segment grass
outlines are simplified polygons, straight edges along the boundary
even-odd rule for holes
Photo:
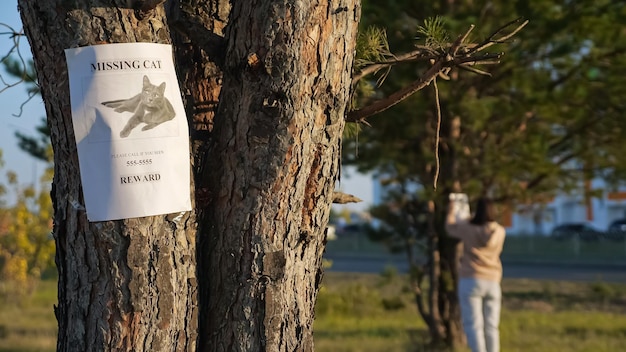
[[[382,275],[364,274],[326,273],[318,297],[314,330],[316,351],[340,352],[357,351],[361,352],[404,351],[414,339],[424,339],[420,335],[426,326],[418,319],[416,307],[411,303],[411,296],[402,277],[389,270]]]
[[[57,326],[53,311],[53,306],[57,301],[57,291],[56,280],[44,280],[39,283],[35,293],[20,300],[6,301],[0,302],[0,352],[32,352],[55,351],[56,346]]]
[[[558,282],[518,279],[505,279],[503,283],[503,307],[501,327],[501,342],[503,351],[574,351],[588,351],[609,352],[626,350],[626,285],[609,284],[600,282],[588,283]],[[389,279],[388,275],[350,275],[335,273],[327,273],[318,300],[315,334],[316,351],[321,352],[339,351],[344,352],[408,352],[427,351],[427,329],[417,313],[403,275]],[[367,303],[353,302],[346,307],[339,307],[340,296],[347,300],[359,293],[367,297]],[[405,303],[402,308],[391,310],[385,308],[384,302],[393,297]]]
[[[522,351],[571,351],[576,352],[589,351],[600,352],[626,351],[626,285],[599,282],[587,283],[559,282],[519,279],[505,279],[503,283],[503,307],[501,328],[502,350],[507,352]],[[316,319],[314,325],[316,352],[409,352],[428,351],[425,347],[428,337],[425,325],[418,315],[405,277],[390,268],[379,274],[351,274],[327,272],[323,280],[316,307]],[[50,279],[41,283],[35,293],[18,304],[11,302],[0,302],[0,352],[55,351],[56,323],[52,307],[56,302],[56,283]]]

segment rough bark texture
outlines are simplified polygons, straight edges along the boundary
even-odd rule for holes
[[[181,84],[194,140],[194,175],[199,182],[201,226],[204,230],[202,256],[206,258],[202,267],[202,351],[313,351],[314,305],[322,274],[321,263],[330,206],[339,165],[340,143],[349,91],[356,33],[360,12],[359,1],[234,1],[227,31],[223,72],[214,61],[215,35],[221,36],[230,7],[229,2],[217,0],[171,0],[167,5],[171,17],[195,30],[207,29],[208,39],[190,32],[174,36]],[[55,209],[54,235],[57,245],[57,264],[59,271],[59,303],[56,312],[59,323],[58,351],[132,351],[195,350],[198,318],[194,213],[95,223],[88,223],[83,208],[78,162],[71,120],[67,72],[63,49],[96,44],[127,42],[170,42],[162,1],[18,0],[24,24],[32,48],[47,113],[55,156],[55,176],[52,195]]]
[[[325,231],[339,165],[340,141],[349,91],[354,46],[360,10],[359,1],[279,1],[235,0],[226,34],[227,44],[223,84],[214,132],[215,141],[209,166],[213,176],[210,184],[212,199],[204,225],[208,232],[210,285],[209,290],[208,325],[205,334],[207,351],[313,351],[314,304],[322,274],[321,263],[325,240]]]
[[[206,351],[208,331],[209,283],[212,279],[211,269],[208,264],[209,244],[204,228],[210,228],[210,222],[201,221],[208,214],[206,210],[211,197],[210,176],[213,171],[207,161],[213,157],[209,149],[212,139],[213,126],[219,100],[223,74],[218,62],[223,60],[223,50],[216,52],[202,46],[202,41],[196,40],[198,36],[213,34],[223,39],[223,31],[227,23],[230,10],[230,2],[222,0],[176,0],[169,3],[168,12],[169,22],[174,29],[173,40],[175,47],[177,66],[181,88],[190,123],[196,192],[196,210],[200,225],[204,223],[208,225],[198,228],[198,263],[200,276],[199,285],[199,330],[206,332],[199,337],[200,351]],[[222,56],[222,60],[214,58]]]
[[[192,351],[196,349],[197,330],[195,221],[193,213],[172,214],[165,216],[93,223],[88,222],[84,211],[76,148],[70,112],[69,89],[64,49],[101,43],[138,42],[167,43],[170,39],[162,6],[143,12],[128,7],[129,1],[18,0],[19,7],[32,50],[46,108],[54,153],[55,173],[52,195],[54,206],[54,235],[57,247],[56,261],[59,272],[59,287],[58,306],[55,310],[59,325],[58,351]]]

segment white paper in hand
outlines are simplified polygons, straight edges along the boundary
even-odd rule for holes
[[[469,219],[471,215],[470,216],[470,211],[469,202],[467,194],[463,193],[450,193],[449,199],[453,208],[454,214],[456,221],[465,220]]]

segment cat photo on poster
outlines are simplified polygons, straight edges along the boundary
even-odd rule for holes
[[[107,107],[113,108],[115,112],[120,113],[129,112],[133,114],[118,135],[122,138],[128,137],[133,129],[143,123],[142,131],[146,131],[152,129],[165,122],[172,120],[176,114],[171,103],[164,95],[166,84],[164,81],[158,85],[152,84],[147,75],[143,75],[142,86],[141,92],[127,99],[113,100],[100,103]]]

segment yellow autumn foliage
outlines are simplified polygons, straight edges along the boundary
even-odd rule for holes
[[[51,235],[52,225],[52,205],[49,193],[50,177],[48,171],[44,176],[38,190],[32,185],[25,187],[19,184],[16,173],[8,172],[5,183],[0,188],[0,298],[18,298],[31,292],[41,277],[42,272],[54,266],[54,242]],[[8,206],[7,194],[12,194],[14,199]]]

